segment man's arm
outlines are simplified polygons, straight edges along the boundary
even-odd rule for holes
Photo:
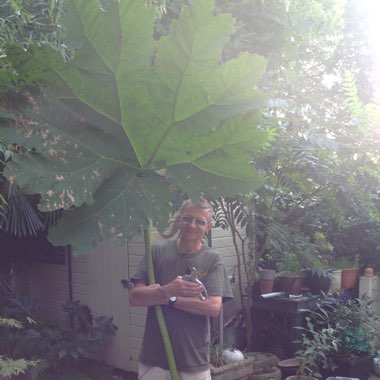
[[[204,302],[197,297],[177,297],[177,300],[173,306],[174,307],[181,310],[197,315],[205,315],[211,317],[217,317],[220,313],[222,302],[222,296],[209,296]]]
[[[218,296],[210,296],[204,301],[202,301],[198,298],[202,291],[202,287],[198,284],[183,280],[180,275],[178,277],[168,284],[161,286],[157,284],[147,286],[142,283],[136,283],[130,292],[129,301],[132,306],[151,306],[160,304],[167,305],[169,304],[169,297],[176,296],[177,300],[173,307],[193,314],[214,317],[218,315],[221,309],[222,297]]]
[[[169,297],[173,296],[194,297],[199,297],[203,289],[201,285],[189,281],[183,280],[181,276],[177,276],[174,280],[165,285],[156,284],[147,286],[143,283],[137,282],[130,292],[129,301],[132,306],[150,306],[158,304],[168,304]]]
[[[159,284],[155,284],[147,286],[142,283],[135,283],[133,287],[130,291],[129,297],[129,301],[130,305],[135,306],[150,306],[158,304],[167,304],[170,296],[168,298],[165,291]]]

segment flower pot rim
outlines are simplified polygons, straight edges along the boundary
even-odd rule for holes
[[[291,358],[285,359],[276,364],[280,367],[284,367],[286,368],[300,366],[305,360],[304,358],[300,357],[295,357]]]

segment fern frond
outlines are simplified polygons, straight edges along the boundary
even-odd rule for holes
[[[17,320],[12,318],[8,318],[0,317],[0,326],[4,327],[8,327],[20,329],[23,327],[22,323],[18,321]]]
[[[345,96],[345,104],[346,108],[350,113],[353,117],[358,125],[362,125],[366,118],[364,110],[363,105],[359,97],[357,87],[356,81],[354,75],[350,72],[345,72],[343,84]]]

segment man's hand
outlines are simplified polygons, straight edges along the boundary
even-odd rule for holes
[[[182,279],[182,276],[178,276],[169,283],[163,286],[162,287],[168,295],[168,299],[171,296],[194,297],[199,297],[203,290],[202,286],[200,284],[188,281]]]
[[[168,284],[161,286],[159,284],[147,285],[140,283],[135,284],[130,292],[129,301],[132,306],[150,306],[160,304],[168,304],[169,300],[169,297],[173,296],[188,297],[199,297],[203,289],[199,284],[183,280],[181,276],[178,276]]]

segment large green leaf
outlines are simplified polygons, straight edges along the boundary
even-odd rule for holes
[[[169,212],[171,185],[180,186],[188,195],[197,196],[202,192],[215,196],[245,191],[260,183],[260,177],[250,166],[251,156],[267,142],[268,134],[258,128],[260,108],[266,97],[254,87],[265,69],[265,60],[259,56],[245,54],[221,64],[221,51],[233,31],[234,20],[227,13],[214,16],[212,0],[198,0],[184,10],[180,18],[174,22],[170,33],[156,42],[153,38],[153,16],[142,0],[108,1],[105,9],[98,9],[96,0],[68,0],[69,12],[65,19],[70,43],[78,48],[76,58],[64,63],[58,53],[47,47],[36,47],[27,52],[15,46],[9,48],[7,57],[22,77],[44,88],[44,92],[29,101],[29,109],[15,115],[15,123],[4,122],[0,124],[0,134],[5,140],[22,145],[27,151],[15,155],[4,172],[7,177],[18,184],[24,192],[41,194],[40,209],[45,210],[64,209],[68,211],[49,237],[56,244],[73,243],[76,253],[87,252],[110,234],[124,237],[131,236],[147,224],[149,218],[163,229]],[[165,176],[157,174],[159,169],[165,169]]]

